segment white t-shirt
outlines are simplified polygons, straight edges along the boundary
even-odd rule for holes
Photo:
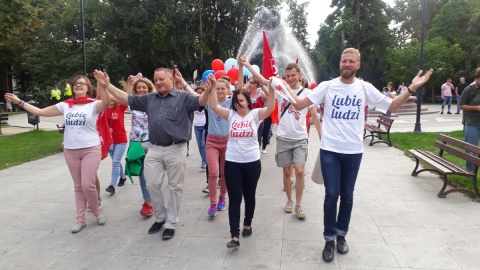
[[[229,139],[227,143],[227,147],[225,156],[225,160],[240,163],[249,163],[260,159],[260,154],[257,136],[257,132],[259,124],[258,109],[253,109],[244,117],[239,116],[237,112],[231,110],[228,118],[229,132]]]
[[[344,84],[337,78],[330,81],[325,81],[318,85],[308,97],[314,104],[319,104],[325,102],[322,126],[322,138],[320,148],[324,150],[340,153],[349,154],[357,154],[363,152],[363,137],[365,106],[367,104],[376,107],[376,109],[386,111],[390,106],[392,100],[381,93],[371,84],[357,79],[351,84]]]
[[[291,104],[287,109],[282,118],[281,115],[286,105],[288,105],[289,101],[276,94],[276,99],[278,103],[278,108],[280,122],[278,126],[276,135],[282,138],[297,140],[307,139],[308,137],[306,123],[306,116],[309,110],[313,105],[310,106],[298,112]],[[307,97],[312,91],[309,89],[305,88],[299,96],[301,98]],[[292,91],[297,94],[303,87]]]
[[[65,128],[64,133],[64,149],[75,149],[86,148],[99,145],[100,141],[99,134],[96,125],[99,114],[95,105],[99,102],[98,100],[84,105],[73,105],[70,109],[67,103],[63,102],[56,103],[56,105],[64,117]]]
[[[194,111],[194,115],[193,124],[195,126],[205,126],[206,123],[205,110],[201,110],[203,111]]]

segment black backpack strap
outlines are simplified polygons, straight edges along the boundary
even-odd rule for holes
[[[291,103],[289,102],[282,112],[280,118],[282,118],[288,108],[290,107]],[[303,92],[304,88],[302,86],[302,89],[297,93],[297,97],[298,96]]]

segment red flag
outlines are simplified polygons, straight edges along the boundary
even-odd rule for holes
[[[265,31],[263,31],[263,55],[262,70],[262,74],[264,78],[268,79],[271,77],[278,77],[278,72],[277,67],[270,48],[266,35]],[[275,104],[275,108],[271,115],[270,115],[272,119],[272,124],[279,124],[278,110],[278,106],[276,102]]]

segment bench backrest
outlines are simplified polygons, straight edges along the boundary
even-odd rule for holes
[[[448,136],[443,134],[439,134],[437,138],[438,142],[437,140],[434,145],[440,149],[439,155],[442,156],[444,151],[456,156],[473,164],[478,167],[480,167],[480,148],[471,144],[465,142]],[[476,156],[471,155],[462,151],[456,148],[459,148],[463,150],[467,150],[475,154]]]
[[[8,119],[8,114],[0,114],[0,121],[7,121]]]
[[[390,118],[383,115],[379,115],[377,119],[378,127],[379,128],[383,125],[387,131],[390,128],[394,120]]]

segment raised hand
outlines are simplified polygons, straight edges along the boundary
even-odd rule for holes
[[[102,86],[105,88],[107,88],[107,87],[110,83],[108,74],[105,72],[97,70],[94,70],[94,74],[93,72],[95,78],[100,84]]]
[[[433,72],[433,69],[431,69],[422,76],[423,70],[421,70],[417,73],[416,77],[412,80],[411,88],[415,88],[411,90],[414,90],[418,88],[427,82],[430,78]]]
[[[247,57],[245,56],[240,56],[238,60],[239,65],[246,66],[250,66],[250,64]]]
[[[11,93],[6,93],[4,96],[5,100],[8,100],[15,104],[17,104],[21,101],[20,100],[15,94]]]
[[[127,82],[129,85],[133,85],[135,81],[136,77],[137,76],[129,75],[128,80],[127,78]]]
[[[210,92],[214,87],[215,89],[216,84],[216,80],[213,74],[210,74],[209,76],[208,74],[205,85],[205,90],[206,92]]]

